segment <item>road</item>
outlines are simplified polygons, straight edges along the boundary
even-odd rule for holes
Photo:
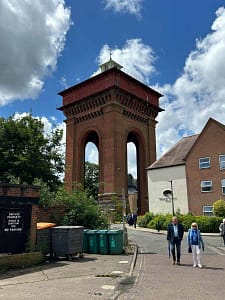
[[[154,299],[165,300],[171,299],[184,300],[203,300],[208,299],[219,300],[224,299],[224,280],[225,272],[224,268],[225,264],[225,247],[220,247],[220,236],[203,236],[205,244],[205,251],[202,257],[203,268],[201,269],[192,267],[192,255],[187,253],[186,235],[182,244],[182,250],[181,265],[172,265],[172,261],[168,256],[167,243],[165,233],[156,233],[144,232],[138,229],[134,229],[128,228],[128,237],[137,243],[139,247],[139,252],[134,273],[134,284],[129,289],[119,296],[119,300],[137,299],[148,300]]]
[[[128,230],[129,238],[135,241],[139,246],[139,253],[160,254],[164,255],[168,254],[168,251],[166,237],[165,233],[157,233],[153,234],[149,232],[141,231],[130,229],[128,227]],[[203,238],[205,246],[205,250],[204,254],[219,254],[225,254],[225,248],[221,246],[221,239],[218,234],[218,236],[205,236],[204,234]],[[184,237],[182,244],[182,253],[187,253],[186,233]]]

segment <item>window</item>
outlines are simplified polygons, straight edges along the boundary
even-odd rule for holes
[[[201,169],[205,168],[209,168],[210,166],[210,158],[208,157],[203,157],[205,158],[200,158],[199,161],[199,168]]]
[[[225,195],[225,179],[223,179],[221,180],[222,194]]]
[[[213,206],[203,206],[203,215],[206,216],[212,216],[213,214]]]
[[[212,181],[201,181],[201,192],[208,192],[212,191]]]
[[[219,155],[220,170],[224,170],[225,168],[225,155]]]

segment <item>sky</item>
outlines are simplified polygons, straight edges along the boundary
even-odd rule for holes
[[[55,126],[65,128],[63,113],[56,108],[62,106],[62,98],[57,93],[98,73],[99,65],[109,59],[109,49],[111,49],[112,59],[123,66],[123,71],[155,89],[164,95],[160,100],[160,107],[166,110],[158,114],[156,130],[157,159],[184,136],[200,133],[210,116],[225,125],[225,0],[191,0],[187,1],[175,0],[60,0],[0,0],[0,117],[6,118],[14,114],[18,117],[31,112],[33,116],[42,118],[46,125],[46,131]],[[135,153],[132,146],[129,151],[129,166],[131,173],[135,175]],[[96,153],[91,146],[87,150],[87,159],[95,162]]]

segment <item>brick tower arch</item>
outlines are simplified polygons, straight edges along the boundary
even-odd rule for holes
[[[89,129],[82,132],[81,132],[79,137],[78,140],[78,145],[80,145],[78,151],[79,151],[78,156],[80,159],[80,172],[76,172],[77,174],[76,178],[77,178],[76,182],[82,183],[83,187],[84,186],[85,174],[84,175],[85,169],[85,152],[86,146],[88,142],[92,142],[96,147],[99,154],[99,146],[100,142],[99,133],[95,130],[97,129]]]
[[[145,150],[147,146],[145,143],[145,141],[144,137],[140,131],[136,128],[132,130],[131,130],[127,136],[127,143],[131,142],[135,145],[136,149],[137,175],[137,185],[138,195],[137,204],[138,212],[143,211],[147,211],[149,207],[146,207],[147,202],[148,203],[147,199],[148,195],[147,184],[146,170],[146,166],[147,162],[146,161]],[[145,205],[145,207],[142,206]]]
[[[159,106],[159,99],[162,95],[156,91],[147,86],[120,70],[121,66],[111,60],[101,66],[102,71],[101,73],[67,89],[59,93],[63,98],[63,106],[59,108],[64,114],[66,118],[66,162],[65,181],[68,189],[72,189],[73,182],[84,182],[84,151],[87,141],[93,139],[99,151],[100,177],[100,181],[104,183],[99,192],[99,202],[108,205],[114,196],[121,198],[122,190],[127,191],[127,141],[134,141],[138,151],[137,160],[139,179],[139,213],[144,213],[148,211],[147,190],[147,173],[145,169],[156,160],[156,151],[155,130],[156,122],[155,118],[161,110]]]

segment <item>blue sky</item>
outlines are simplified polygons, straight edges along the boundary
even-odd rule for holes
[[[1,0],[0,8],[0,117],[7,117],[15,113],[18,115],[32,111],[32,115],[42,117],[48,129],[53,125],[61,126],[64,119],[62,112],[56,110],[61,104],[61,97],[56,94],[65,88],[91,77],[98,69],[98,65],[109,58],[109,46],[111,49],[113,59],[124,66],[124,71],[161,92],[164,96],[160,101],[160,106],[166,110],[158,115],[157,136],[157,152],[158,158],[183,136],[199,133],[210,116],[225,124],[225,2],[221,0],[191,0],[187,1],[175,0],[65,0],[19,0]],[[132,166],[132,153],[130,158]]]

